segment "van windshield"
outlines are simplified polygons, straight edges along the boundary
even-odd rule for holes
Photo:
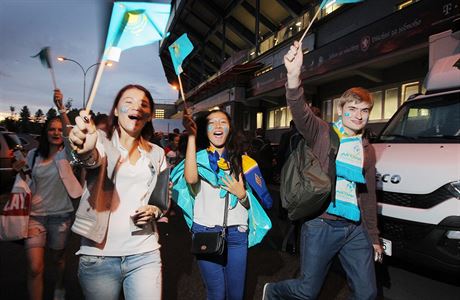
[[[406,102],[389,122],[375,142],[394,143],[460,143],[460,93],[439,95]]]

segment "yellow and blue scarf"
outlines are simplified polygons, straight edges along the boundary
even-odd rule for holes
[[[266,234],[272,226],[270,219],[259,202],[247,180],[245,185],[250,205],[248,212],[248,247],[251,247],[261,242]],[[185,178],[184,174],[185,164],[185,159],[172,170],[170,179],[173,183],[172,198],[182,210],[184,218],[189,228],[192,226],[194,217],[193,213],[194,209],[195,196]],[[217,180],[217,176],[210,166],[208,153],[205,149],[196,154],[198,172],[199,176],[210,184],[215,187],[219,187]],[[237,202],[236,196],[231,194],[230,197],[230,204],[233,201]]]
[[[246,155],[242,155],[242,165],[244,177],[246,181],[251,187],[259,198],[261,203],[264,208],[268,209],[272,207],[272,199],[261,173],[261,172],[255,160]],[[230,164],[228,161],[228,157],[227,150],[224,150],[221,156],[219,154],[213,146],[209,146],[206,150],[208,154],[210,166],[218,178],[218,183],[223,186],[222,178],[225,174],[225,170],[226,171],[230,170]],[[230,203],[231,207],[235,207],[236,203]],[[225,195],[221,195],[222,198]]]
[[[336,180],[335,201],[331,202],[327,210],[327,213],[340,216],[356,222],[360,220],[360,211],[358,207],[356,185],[358,183],[367,183],[363,174],[364,153],[361,135],[351,136],[346,135],[341,118],[333,124],[334,131],[336,132],[340,140],[340,144],[335,163],[336,163]]]

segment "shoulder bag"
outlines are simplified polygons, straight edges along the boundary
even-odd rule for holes
[[[217,232],[198,232],[193,234],[192,238],[192,242],[191,253],[196,255],[200,254],[213,255],[217,255],[219,256],[223,254],[225,249],[226,234],[227,220],[228,211],[229,193],[227,192],[225,199],[224,218],[222,230]]]

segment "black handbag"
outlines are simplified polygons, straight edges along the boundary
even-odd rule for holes
[[[198,232],[193,234],[192,239],[191,253],[197,255],[201,254],[212,255],[221,255],[225,252],[226,236],[226,229],[228,210],[228,192],[225,199],[224,220],[223,225],[221,231],[215,232]]]
[[[149,205],[153,205],[158,207],[162,211],[167,211],[169,207],[169,185],[170,169],[169,167],[162,171],[158,174],[157,181],[154,189],[150,196],[148,203]]]

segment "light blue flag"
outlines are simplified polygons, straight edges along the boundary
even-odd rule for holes
[[[176,74],[178,75],[183,72],[182,67],[182,63],[185,59],[192,51],[194,48],[186,33],[184,33],[172,44],[168,47],[174,67]]]
[[[119,61],[119,58],[122,51],[134,47],[141,46],[153,43],[164,38],[167,24],[170,14],[171,5],[169,4],[134,2],[115,2],[113,8],[108,32],[104,51],[103,60]]]
[[[320,6],[320,9],[322,9],[326,6],[330,4],[340,4],[355,3],[364,1],[362,0],[323,0]]]

